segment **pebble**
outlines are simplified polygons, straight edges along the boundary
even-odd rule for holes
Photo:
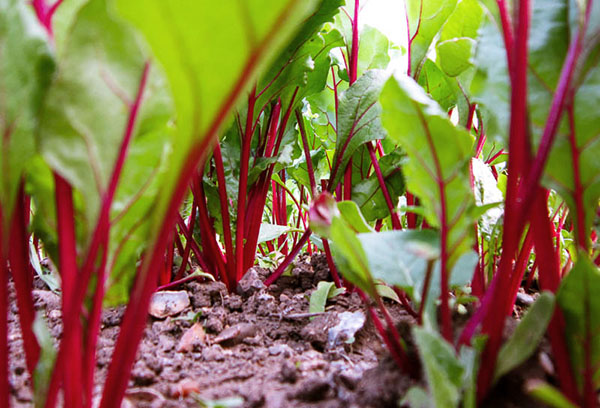
[[[200,384],[196,381],[189,378],[185,378],[180,381],[172,387],[171,396],[175,398],[182,398],[187,397],[190,393],[198,393],[200,390]]]
[[[269,347],[268,350],[269,354],[272,356],[282,355],[287,358],[291,356],[293,352],[293,350],[286,344],[276,344],[274,345]]]
[[[518,291],[516,299],[516,303],[521,305],[524,306],[531,306],[534,302],[535,301],[533,297],[533,296],[530,295],[525,293],[519,292]]]
[[[190,305],[189,297],[186,291],[160,291],[162,292],[157,292],[153,295],[150,303],[149,314],[159,319],[163,319],[169,316],[177,315],[178,314]]]
[[[177,347],[177,352],[189,352],[193,350],[195,346],[204,344],[205,340],[205,332],[203,327],[201,323],[197,322],[185,332],[181,338]]]
[[[224,330],[214,339],[214,343],[222,343],[227,346],[232,346],[239,343],[246,338],[255,336],[257,332],[257,326],[253,324],[249,323],[239,323]]]

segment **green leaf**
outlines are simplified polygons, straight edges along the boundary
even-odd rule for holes
[[[429,392],[436,407],[445,407],[450,408],[458,406],[461,394],[462,379],[464,372],[464,368],[456,356],[453,347],[448,343],[436,332],[426,329],[418,327],[413,327],[413,334],[424,369],[427,380]]]
[[[471,225],[473,221],[469,214],[474,204],[473,196],[469,183],[469,161],[471,156],[473,139],[465,129],[453,125],[448,116],[435,101],[431,100],[420,86],[409,77],[390,78],[381,93],[382,121],[391,139],[397,142],[407,153],[408,159],[403,168],[408,189],[421,199],[427,221],[431,225],[437,227],[445,226],[447,230],[447,238],[448,268],[451,268],[458,258],[471,247],[473,237]]]
[[[258,244],[275,239],[284,234],[285,234],[291,230],[290,226],[283,225],[279,225],[266,223],[262,223],[260,227],[258,238]]]
[[[57,352],[54,342],[46,321],[43,316],[43,312],[37,312],[33,325],[33,331],[40,346],[40,356],[33,377],[34,401],[36,407],[43,407],[45,403],[47,393],[55,363]]]
[[[339,269],[346,279],[369,294],[374,296],[374,287],[369,266],[367,257],[361,243],[352,227],[340,216],[337,216],[332,219],[329,237],[332,242],[332,253]]]
[[[336,296],[344,292],[346,290],[342,288],[336,288],[333,282],[320,281],[317,286],[317,289],[312,293],[310,297],[309,308],[309,313],[321,313],[325,311],[325,307],[327,300]]]
[[[408,406],[411,408],[428,408],[434,406],[434,403],[428,393],[422,387],[413,386],[408,390],[403,398],[400,402],[400,406]]]
[[[457,99],[455,91],[447,75],[430,59],[426,59],[424,63],[418,79],[418,82],[432,98],[439,103],[443,110],[447,111],[456,104]]]
[[[352,189],[352,200],[357,203],[365,219],[369,222],[385,218],[389,216],[389,211],[376,174],[374,172],[366,179],[354,185]],[[405,159],[405,155],[396,150],[380,158],[379,163],[385,183],[391,196],[393,206],[397,206],[400,196],[405,193],[403,172],[401,170],[401,166]],[[370,164],[370,158],[363,161]]]
[[[361,30],[359,34],[358,67],[357,77],[359,77],[368,70],[377,69],[386,69],[390,61],[389,50],[390,44],[387,37],[377,29],[366,24]]]
[[[236,396],[217,399],[213,400],[205,399],[197,395],[196,394],[195,398],[201,408],[233,408],[241,406],[244,402],[244,398]]]
[[[341,215],[348,225],[352,226],[353,230],[360,233],[372,232],[373,230],[368,224],[364,218],[360,210],[357,205],[354,201],[342,201],[337,203],[337,207]]]
[[[510,123],[510,80],[508,74],[506,58],[506,51],[503,45],[503,38],[498,29],[497,23],[488,18],[484,20],[479,32],[479,36],[473,61],[477,69],[470,88],[470,92],[472,96],[472,102],[478,103],[486,129],[486,133],[491,141],[495,141],[507,145],[508,124]]]
[[[574,221],[575,236],[579,235],[579,228],[585,228],[583,235],[588,237],[596,215],[597,204],[600,197],[600,164],[597,159],[600,154],[600,113],[597,108],[600,103],[600,67],[597,66],[589,72],[583,83],[579,87],[574,97],[574,125],[573,134],[575,142],[575,148],[579,152],[578,163],[574,162],[572,147],[566,134],[558,134],[548,161],[546,176],[546,184],[556,190],[568,205],[574,220],[582,219],[584,225]],[[581,197],[578,197],[577,183],[582,187]],[[581,209],[576,203],[581,198]]]
[[[318,21],[314,19],[306,23],[302,31],[303,37],[296,37],[260,80],[257,88],[259,92],[266,90],[256,102],[259,107],[280,96],[284,107],[288,105],[297,88],[299,88],[294,101],[295,106],[301,104],[303,98],[324,90],[331,65],[331,60],[329,53],[332,49],[343,44],[341,35],[336,29],[331,29],[318,31],[318,23],[322,24],[332,18],[331,13],[337,11],[337,1],[322,1],[330,11],[329,13],[323,13],[321,7]],[[311,35],[308,28],[310,28],[316,31]]]
[[[40,150],[48,165],[67,180],[76,189],[77,234],[79,248],[85,248],[91,239],[99,214],[102,198],[106,191],[127,126],[131,109],[139,89],[145,65],[150,57],[129,27],[109,13],[106,0],[92,0],[79,11],[63,45],[56,77],[48,93],[40,118]],[[157,178],[169,141],[168,121],[172,113],[171,100],[166,91],[167,86],[157,65],[150,70],[125,163],[111,209],[111,224],[108,264],[112,265],[110,286],[117,285],[107,293],[107,300],[110,304],[126,300],[129,287],[136,270],[135,262],[146,245],[149,230],[152,226],[148,214],[154,206],[158,191]]]
[[[152,48],[156,57],[164,68],[174,97],[177,114],[177,130],[169,160],[169,167],[161,182],[161,194],[150,218],[156,226],[149,235],[151,240],[155,240],[172,200],[173,193],[183,173],[188,172],[183,168],[190,159],[195,160],[207,149],[210,140],[216,139],[219,129],[227,124],[230,112],[269,62],[276,57],[275,52],[284,47],[298,33],[319,2],[315,0],[257,0],[240,2],[201,0],[180,2],[165,2],[161,0],[116,0],[118,11],[139,28]]]
[[[428,261],[434,260],[439,257],[439,235],[433,230],[403,230],[401,231],[387,231],[376,233],[359,234],[358,236],[368,260],[368,264],[374,279],[379,279],[388,284],[400,287],[405,290],[412,296],[416,295],[423,286],[424,276]]]
[[[596,388],[600,383],[600,336],[596,335],[600,332],[600,299],[597,295],[600,291],[600,272],[596,266],[590,262],[585,255],[581,254],[580,258],[573,268],[562,282],[557,295],[558,302],[565,318],[566,326],[565,333],[573,367],[578,385],[582,385],[582,375],[587,364],[593,368],[593,381]],[[589,348],[589,356],[586,356],[584,342]]]
[[[367,142],[385,138],[385,131],[381,126],[380,117],[381,109],[378,102],[380,92],[387,78],[386,72],[379,70],[369,70],[362,76],[340,96],[339,104],[337,136],[335,154],[332,162],[335,166],[332,171],[333,188],[334,190],[343,174],[346,165],[359,146]]]
[[[409,0],[406,2],[409,25],[409,39],[412,39],[411,48],[411,75],[417,77],[421,66],[434,39],[455,8],[458,0]]]
[[[0,205],[5,219],[11,219],[16,193],[26,168],[36,152],[34,137],[38,126],[38,116],[41,104],[47,90],[55,68],[50,45],[45,31],[38,22],[30,6],[23,1],[15,0],[0,0],[0,134],[2,138],[0,145]],[[5,227],[11,223],[6,222]]]
[[[567,399],[559,390],[544,382],[531,380],[526,385],[528,393],[538,400],[554,408],[576,408],[577,406]]]
[[[437,60],[444,72],[451,77],[455,77],[471,66],[471,59],[475,46],[477,33],[483,17],[483,10],[477,0],[462,0],[457,6],[444,25],[441,31],[439,40],[436,45]]]
[[[554,312],[555,299],[553,294],[549,292],[543,292],[540,296],[527,312],[508,341],[502,347],[498,355],[494,376],[494,382],[527,360],[536,349],[545,333],[547,327]]]
[[[383,283],[376,283],[376,290],[379,296],[392,300],[393,300],[398,303],[400,303],[400,299],[395,291],[389,286]]]

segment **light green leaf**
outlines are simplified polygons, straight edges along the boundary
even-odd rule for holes
[[[260,229],[257,242],[258,244],[275,239],[284,234],[285,234],[292,229],[288,226],[284,225],[280,225],[265,223],[261,223]]]
[[[421,66],[434,39],[455,8],[458,0],[409,0],[406,2],[409,25],[409,35],[412,40],[411,49],[411,75],[416,78],[418,75]]]
[[[469,161],[471,156],[473,139],[465,129],[453,125],[448,116],[435,101],[431,100],[420,86],[409,77],[390,78],[381,93],[382,121],[391,139],[397,142],[407,153],[408,159],[403,168],[408,189],[421,199],[427,221],[431,225],[437,227],[444,225],[447,229],[447,238],[448,268],[450,269],[459,257],[470,248],[473,238],[470,210],[474,204],[473,196],[469,183]]]
[[[311,294],[309,304],[309,313],[321,313],[325,311],[325,307],[327,300],[336,296],[344,292],[346,290],[342,288],[336,288],[334,282],[320,281],[317,286],[317,289]]]
[[[102,197],[106,191],[129,120],[132,107],[140,86],[145,65],[150,59],[132,30],[109,13],[106,0],[92,0],[78,12],[62,48],[56,77],[49,91],[41,114],[40,147],[42,155],[51,168],[66,179],[76,189],[76,212],[81,221],[77,223],[78,246],[83,249],[89,242],[99,216]],[[133,132],[133,136],[111,210],[111,225],[108,265],[112,265],[110,287],[106,301],[113,303],[126,300],[130,283],[136,271],[135,262],[146,245],[150,225],[148,214],[155,203],[158,193],[157,178],[169,141],[168,121],[173,111],[166,84],[157,65],[151,67]]]
[[[238,101],[253,84],[260,71],[298,32],[319,2],[315,0],[256,0],[240,2],[206,0],[167,2],[160,0],[116,0],[118,10],[141,30],[167,74],[177,110],[177,130],[167,172],[161,182],[161,194],[151,217],[155,226],[149,238],[155,240],[172,200],[173,193],[188,161],[197,162],[229,118],[228,113],[236,106]]]
[[[38,22],[30,6],[25,2],[18,0],[0,0],[0,134],[2,138],[0,145],[0,204],[5,220],[11,218],[16,193],[27,166],[35,154],[35,135],[38,125],[38,117],[41,104],[49,85],[55,67],[49,41],[45,30]],[[5,222],[4,226],[10,225],[10,222]]]
[[[436,407],[446,407],[448,408],[457,407],[460,400],[461,393],[462,379],[464,373],[464,369],[456,356],[452,346],[448,343],[436,332],[414,326],[413,333],[424,369],[428,385],[428,390]]]
[[[540,296],[527,312],[508,341],[502,347],[498,355],[494,376],[494,381],[496,381],[501,377],[527,360],[536,349],[546,330],[554,311],[555,300],[554,295],[549,292],[543,292]]]
[[[418,79],[418,82],[433,99],[440,104],[443,110],[447,111],[452,107],[456,105],[457,97],[454,89],[447,75],[430,59],[426,59],[424,63]]]
[[[393,300],[398,303],[400,303],[400,298],[399,298],[397,293],[389,286],[385,284],[381,283],[376,283],[376,290],[379,296],[392,300]]]
[[[373,230],[368,224],[364,218],[360,210],[357,205],[354,201],[342,201],[337,203],[338,211],[339,209],[341,215],[348,224],[357,232],[361,233],[372,232]]]
[[[577,406],[567,399],[559,390],[544,382],[531,380],[526,385],[528,393],[538,400],[554,408],[576,408]]]
[[[471,64],[471,57],[475,47],[477,34],[480,25],[483,17],[483,10],[478,1],[479,0],[461,0],[444,25],[441,31],[439,40],[436,45],[437,58],[441,68],[449,76],[454,77],[466,70]]]
[[[385,231],[377,233],[360,234],[358,237],[367,256],[369,268],[374,279],[380,279],[387,284],[400,287],[412,296],[417,294],[422,287],[428,261],[434,260],[439,257],[439,236],[435,231],[429,230],[403,230],[401,231]]]

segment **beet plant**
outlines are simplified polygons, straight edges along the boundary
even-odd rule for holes
[[[43,1],[0,0],[0,406],[9,406],[8,293],[12,286],[16,297],[27,371],[31,374],[36,406],[120,406],[146,323],[152,293],[209,275],[222,281],[232,293],[249,268],[267,260],[277,267],[265,281],[267,287],[283,275],[300,252],[324,252],[334,281],[319,283],[309,312],[321,313],[329,297],[358,293],[392,358],[406,376],[427,386],[410,388],[400,403],[409,406],[474,406],[484,403],[499,380],[529,358],[545,336],[551,344],[555,384],[528,383],[531,394],[554,406],[597,406],[600,373],[599,306],[594,292],[600,289],[597,219],[600,194],[598,156],[600,77],[600,6],[595,0],[406,0],[405,12],[406,43],[393,45],[378,29],[362,24],[363,0],[253,0],[248,2],[104,0]],[[51,258],[60,276],[62,334],[55,350],[42,317],[35,312],[32,293],[39,252]],[[128,303],[101,394],[94,396],[97,345],[103,307]],[[521,286],[541,292],[507,341],[501,337]],[[410,333],[396,328],[386,298],[398,303],[414,321]],[[465,325],[457,325],[457,315],[464,315]]]

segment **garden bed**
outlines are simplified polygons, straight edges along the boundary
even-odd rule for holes
[[[258,268],[249,273],[243,295],[229,294],[221,282],[189,282],[176,289],[187,292],[190,303],[184,310],[164,319],[150,317],[131,377],[124,406],[159,407],[201,406],[197,399],[212,401],[238,397],[244,407],[392,407],[415,382],[402,374],[389,357],[370,319],[357,333],[354,342],[335,346],[330,343],[327,331],[337,324],[341,313],[360,311],[367,315],[357,294],[339,295],[329,300],[325,313],[314,317],[308,313],[310,296],[319,281],[331,279],[324,255],[315,255],[298,261],[290,276],[283,276],[278,282],[267,289],[252,286],[251,277],[265,279],[268,271]],[[540,407],[521,391],[525,380],[533,378],[551,380],[539,360],[548,360],[548,347],[544,342],[539,351],[525,364],[505,378],[488,398],[485,407]],[[32,394],[23,356],[14,292],[10,290],[10,340],[13,359],[10,372],[13,406],[32,406]],[[96,393],[100,393],[117,336],[124,307],[105,309],[102,318],[102,330],[97,349]],[[34,293],[36,309],[44,311],[52,336],[58,339],[62,329],[59,296],[47,289],[40,280]],[[398,325],[405,333],[413,320],[399,305],[385,301]],[[186,332],[193,330],[195,317],[203,326],[204,340],[199,335],[190,341],[183,340]],[[461,316],[455,316],[455,323],[466,320]],[[507,335],[516,324],[508,325]]]

